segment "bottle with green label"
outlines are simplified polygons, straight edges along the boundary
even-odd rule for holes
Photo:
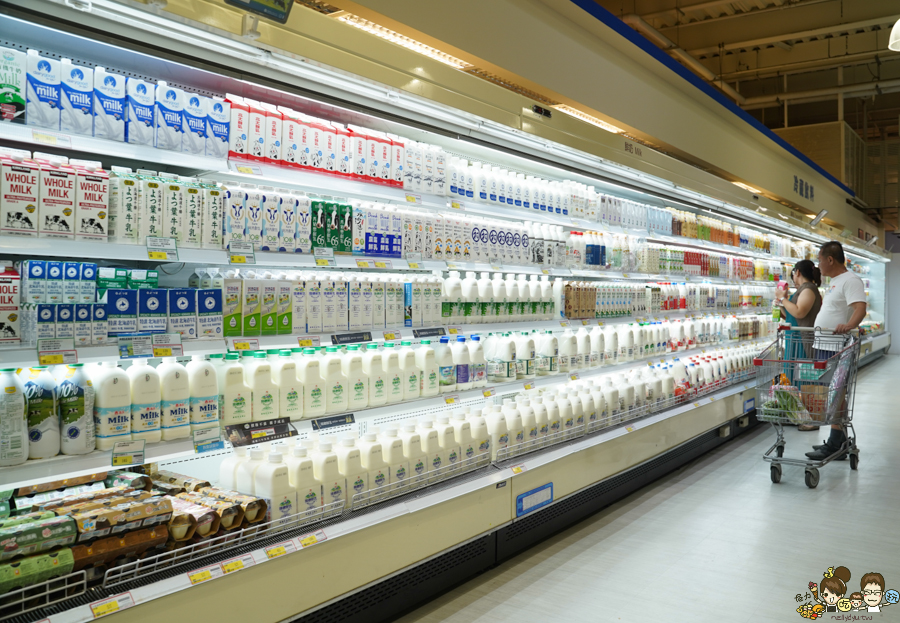
[[[65,455],[78,455],[93,452],[96,445],[95,441],[93,416],[94,406],[94,388],[81,363],[66,366],[62,379],[58,382],[56,391],[58,404],[61,436],[61,452]]]
[[[46,366],[37,366],[32,368],[22,369],[18,375],[24,386],[24,396],[27,403],[28,432],[29,446],[28,459],[34,459],[49,458],[58,455],[60,451],[60,430],[56,392],[56,382]]]

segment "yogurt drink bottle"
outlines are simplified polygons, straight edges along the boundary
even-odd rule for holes
[[[293,421],[302,419],[303,412],[302,387],[297,376],[297,362],[292,356],[290,350],[283,349],[275,359],[274,363],[270,363],[272,379],[277,388],[277,394],[279,403],[278,408],[279,417],[288,418]],[[285,456],[285,460],[289,457]]]
[[[350,345],[347,352],[342,358],[342,372],[347,381],[348,401],[347,410],[352,411],[366,408],[369,403],[369,395],[370,389],[368,379],[363,369],[363,357],[359,350],[359,345]]]
[[[439,443],[446,459],[444,467],[447,474],[448,468],[450,473],[455,473],[461,463],[461,448],[455,439],[455,431],[453,426],[450,422],[450,418],[446,415],[440,415],[436,420],[434,427],[437,430]]]
[[[440,394],[439,375],[439,370],[435,356],[435,351],[431,346],[431,341],[427,339],[423,339],[420,343],[420,347],[415,350],[416,365],[421,372],[421,381],[420,392],[422,397],[432,397]]]
[[[248,449],[243,446],[237,446],[233,448],[233,453],[224,459],[220,465],[217,485],[220,489],[227,490],[237,490],[236,475],[238,465],[243,462],[249,460]]]
[[[235,486],[237,491],[246,495],[255,495],[255,475],[258,468],[261,467],[265,459],[265,453],[263,449],[259,448],[253,448],[249,450],[249,459],[238,464],[235,471]]]
[[[324,495],[324,505],[335,504],[334,508],[341,511],[347,502],[347,488],[346,479],[342,476],[338,467],[338,457],[332,450],[332,443],[320,441],[316,452],[312,455],[313,463],[313,469],[316,480],[322,483]]]
[[[156,369],[149,365],[146,359],[135,359],[126,371],[130,382],[131,404],[131,421],[132,439],[137,440],[143,439],[149,443],[161,442],[161,391],[160,378]],[[218,404],[218,396],[215,392],[213,397]]]
[[[432,420],[422,420],[416,425],[416,430],[420,436],[422,450],[425,455],[425,464],[427,476],[427,481],[432,484],[446,477],[449,470],[449,462],[447,458],[446,453],[441,446],[438,432]]]
[[[321,482],[315,478],[312,458],[308,456],[306,448],[298,445],[291,448],[290,456],[286,460],[290,485],[296,490],[298,498],[298,512],[306,512],[315,511],[323,505],[323,490]]]
[[[245,366],[246,381],[252,392],[252,421],[264,421],[280,417],[278,387],[274,382],[272,376],[272,368],[265,352],[258,351],[253,354],[252,360]]]
[[[240,355],[236,353],[228,353],[222,366],[217,368],[218,397],[220,418],[222,426],[243,424],[252,421],[252,410],[251,389],[246,385],[244,369],[240,362]]]
[[[409,463],[410,473],[410,486],[415,487],[423,485],[427,482],[428,478],[426,457],[422,446],[421,437],[417,431],[415,424],[407,422],[402,427],[398,434],[403,444],[403,453]]]
[[[398,435],[397,429],[390,428],[378,433],[382,448],[383,458],[390,471],[389,476],[392,496],[408,488],[410,480],[410,473],[409,462],[404,455],[403,446],[403,441]]]
[[[383,366],[383,356],[377,345],[372,343],[366,345],[366,350],[362,357],[362,370],[366,377],[368,384],[368,406],[372,407],[384,405],[387,401],[387,395],[386,376]]]
[[[401,342],[402,346],[398,353],[400,366],[403,392],[403,398],[405,401],[418,399],[420,395],[422,381],[421,376],[422,372],[416,361],[416,353],[411,347],[411,341],[405,340]]]
[[[356,439],[352,437],[344,437],[334,450],[338,458],[338,471],[345,478],[347,485],[347,508],[358,506],[367,500],[369,487],[368,470],[362,465],[361,450],[356,445]]]
[[[369,494],[366,500],[374,502],[382,500],[387,496],[390,483],[390,470],[384,459],[381,443],[374,432],[368,432],[357,442],[360,452],[361,464],[367,471],[367,480],[369,488]]]
[[[306,418],[313,418],[326,414],[325,384],[320,373],[320,366],[321,360],[315,356],[316,348],[306,348],[303,352],[303,356],[297,364],[296,373],[303,392],[303,413]]]

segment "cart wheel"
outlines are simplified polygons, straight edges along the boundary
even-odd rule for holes
[[[858,466],[859,458],[857,454],[850,454],[849,459],[850,464],[850,468],[853,470],[857,470]]]
[[[780,483],[782,475],[782,466],[779,464],[772,464],[770,472],[771,472],[771,478],[772,482],[776,484]]]
[[[814,468],[806,469],[805,476],[805,481],[806,485],[810,488],[816,488],[819,482],[819,474],[818,470]]]
[[[778,458],[782,458],[784,454],[784,446],[777,446],[776,449],[776,454]]]

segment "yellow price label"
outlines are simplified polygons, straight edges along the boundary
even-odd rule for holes
[[[204,570],[189,575],[189,579],[192,585],[195,585],[212,579],[212,573],[208,570]]]
[[[314,345],[312,340],[308,339],[298,338],[298,345],[301,347],[313,347]]]
[[[604,322],[603,321],[599,321],[597,322],[598,326],[604,326]]]
[[[322,258],[320,258],[315,260],[316,264],[316,266],[322,266],[326,267],[330,265],[328,259]]]
[[[114,466],[127,466],[133,464],[134,458],[132,455],[119,455],[113,457],[112,464]]]
[[[626,431],[629,432],[634,432],[635,428],[632,426],[628,426],[627,428],[626,426]]]
[[[409,268],[414,269],[419,269],[420,267],[418,263],[416,262],[409,262],[408,264]]]
[[[319,541],[314,533],[303,538],[299,541],[302,547],[305,547],[316,544]]]
[[[452,327],[451,326],[448,330],[448,333],[451,335],[456,335],[458,332],[456,328]]]
[[[240,255],[231,255],[229,259],[230,259],[230,263],[237,264],[246,264],[246,256]]]
[[[91,608],[94,618],[98,618],[119,611],[120,607],[119,606],[118,600],[111,601],[95,605],[91,604]]]
[[[368,268],[369,266],[369,261],[367,260],[359,260],[359,258],[356,262],[358,268]]]
[[[588,320],[582,320],[582,326],[586,326],[590,323],[589,322]]]
[[[446,397],[445,399],[445,403],[449,405],[452,404],[454,404],[456,400],[455,397]]]
[[[58,141],[56,136],[39,132],[32,131],[32,137],[33,141],[44,144],[49,145],[57,145]]]
[[[265,431],[256,431],[251,433],[251,438],[253,439],[257,439],[264,438],[268,436],[268,433]]]
[[[541,271],[543,275],[548,275],[550,274],[550,270],[545,268],[541,270]]]
[[[624,273],[623,274],[623,278],[628,279],[629,277],[629,275]]]
[[[235,350],[250,350],[250,344],[247,342],[235,342],[234,345]]]
[[[238,173],[249,174],[253,174],[254,172],[252,168],[253,167],[245,166],[237,166],[236,168]]]
[[[387,266],[385,262],[381,262],[377,261],[374,264],[375,268],[383,269],[387,268]]]
[[[495,394],[495,390],[492,388],[487,389],[483,390],[483,396],[486,398],[493,396]]]
[[[452,201],[451,204],[451,208],[457,209],[461,209],[461,207],[462,207],[460,203],[456,201]]]
[[[520,474],[527,470],[526,466],[522,465],[516,465],[518,466],[513,466],[511,469],[514,474]]]
[[[417,199],[415,195],[413,195],[407,194],[405,197],[407,202],[412,203],[416,203]]]
[[[701,406],[699,402],[692,403],[694,404],[694,407],[699,408]]]
[[[153,357],[169,357],[173,356],[172,349],[167,347],[153,347]]]
[[[526,383],[525,382],[524,387],[526,390],[530,390],[534,388],[534,384],[532,383]]]
[[[560,326],[563,327],[568,327],[569,325],[570,324],[566,321],[560,321]]]
[[[39,365],[58,365],[64,363],[64,356],[61,354],[53,354],[51,355],[43,355],[39,357]]]
[[[709,399],[710,402],[714,402],[715,401],[715,397],[714,396],[710,396]]]
[[[285,546],[280,546],[272,548],[266,550],[267,557],[270,559],[276,558],[280,556],[285,555],[287,552]]]
[[[228,562],[222,564],[222,568],[225,574],[239,570],[243,569],[244,565],[242,560],[236,560]]]
[[[570,375],[570,380],[575,381],[579,380],[579,375],[576,373],[574,373]]]
[[[387,340],[396,340],[397,338],[393,332],[385,332],[384,335],[384,339]]]
[[[148,251],[148,259],[155,260],[166,260],[168,256],[166,251]]]

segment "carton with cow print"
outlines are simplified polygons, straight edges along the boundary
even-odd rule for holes
[[[0,345],[19,345],[21,335],[20,330],[20,276],[13,268],[11,262],[1,262],[2,272],[0,272]]]
[[[0,230],[1,234],[29,237],[38,237],[38,222],[39,184],[40,166],[31,159],[31,153],[23,150],[0,148]]]

